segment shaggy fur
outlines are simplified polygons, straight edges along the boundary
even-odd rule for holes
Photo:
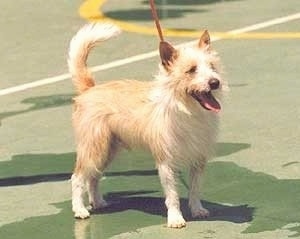
[[[108,206],[100,192],[98,181],[106,167],[121,148],[129,148],[141,147],[151,152],[156,162],[161,182],[166,198],[165,202],[168,210],[167,227],[178,228],[184,227],[186,223],[180,210],[179,199],[176,189],[176,171],[183,166],[188,166],[190,171],[189,204],[193,217],[205,217],[210,214],[202,205],[199,198],[199,179],[208,159],[212,157],[218,129],[218,115],[222,91],[226,88],[226,84],[221,77],[219,59],[216,53],[211,49],[209,34],[206,30],[198,42],[190,46],[186,46],[176,49],[167,42],[160,42],[160,49],[161,63],[155,80],[150,82],[130,80],[113,81],[97,85],[88,70],[86,63],[89,52],[95,45],[119,34],[120,30],[115,26],[109,23],[87,24],[75,35],[70,44],[68,64],[78,95],[74,100],[73,123],[77,144],[77,157],[75,169],[72,178],[72,206],[76,218],[86,218],[91,215],[85,207],[83,197],[87,190],[89,201],[93,209]]]

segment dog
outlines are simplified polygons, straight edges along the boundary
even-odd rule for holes
[[[199,182],[207,161],[213,156],[218,129],[220,105],[223,93],[227,87],[226,81],[221,77],[222,69],[218,55],[211,47],[210,35],[206,29],[198,41],[193,44],[176,47],[165,41],[160,42],[159,51],[161,60],[155,80],[145,82],[134,80],[116,80],[96,85],[93,77],[87,67],[87,58],[92,48],[98,43],[103,42],[118,35],[121,31],[118,27],[108,22],[101,23],[90,23],[82,27],[72,39],[70,43],[68,62],[69,71],[78,94],[74,99],[74,105],[72,119],[75,134],[77,155],[75,168],[71,178],[72,188],[72,209],[76,218],[84,219],[89,217],[90,213],[84,204],[84,196],[86,192],[93,210],[108,206],[100,191],[98,182],[106,168],[111,162],[116,154],[123,148],[128,149],[140,147],[151,152],[155,162],[166,199],[165,203],[167,208],[167,226],[171,228],[181,228],[186,226],[186,222],[181,213],[179,196],[176,190],[176,174],[182,166],[189,167],[189,206],[193,217],[205,217],[209,216],[209,211],[202,206],[199,196]]]

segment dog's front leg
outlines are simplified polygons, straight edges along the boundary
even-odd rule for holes
[[[180,203],[178,194],[176,188],[175,174],[173,169],[165,162],[158,164],[158,169],[161,182],[163,188],[165,193],[166,198],[165,202],[168,210],[167,221],[168,227],[175,228],[181,228],[186,226],[186,223],[184,219],[180,210]]]
[[[189,206],[191,210],[192,216],[193,217],[208,217],[209,215],[209,211],[203,207],[199,197],[200,192],[199,187],[200,189],[200,179],[205,165],[201,164],[196,164],[191,166],[190,171],[190,180],[189,199]]]

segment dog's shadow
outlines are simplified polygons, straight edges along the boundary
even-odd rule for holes
[[[123,191],[119,192],[110,193],[106,194],[105,198],[109,204],[107,207],[98,210],[92,211],[92,214],[108,214],[127,211],[130,210],[134,210],[142,212],[153,215],[157,215],[165,217],[167,216],[167,212],[163,197],[147,196],[141,196],[145,194],[156,193],[152,191]],[[231,206],[205,201],[202,200],[203,206],[210,211],[210,216],[206,218],[198,219],[193,218],[191,215],[188,204],[188,200],[184,198],[180,199],[181,206],[181,210],[184,216],[187,221],[201,220],[208,221],[226,221],[230,222],[239,223],[250,222],[253,218],[254,208],[247,205]]]

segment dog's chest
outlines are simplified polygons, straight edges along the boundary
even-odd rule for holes
[[[171,133],[175,140],[171,140],[171,146],[178,156],[184,160],[188,159],[193,160],[203,158],[210,158],[213,153],[216,140],[216,136],[218,131],[218,117],[214,113],[208,112],[199,112],[192,115],[179,115],[175,116],[174,124],[170,126]]]

